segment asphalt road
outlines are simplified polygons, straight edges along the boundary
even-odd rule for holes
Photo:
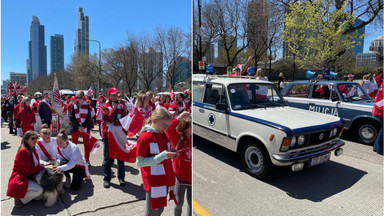
[[[80,215],[84,216],[97,215],[119,216],[124,215],[144,215],[145,209],[145,192],[142,185],[142,181],[139,168],[135,164],[129,163],[125,163],[125,180],[128,184],[124,187],[120,186],[117,179],[117,171],[116,164],[112,169],[112,175],[111,186],[108,190],[103,187],[103,169],[102,165],[103,155],[103,146],[95,154],[91,154],[90,159],[92,166],[90,170],[91,180],[86,180],[77,192],[66,188],[64,194],[59,196],[57,203],[53,206],[48,208],[44,207],[44,202],[40,200],[34,200],[19,209],[14,207],[14,199],[6,196],[9,178],[11,174],[16,153],[21,141],[21,138],[9,134],[8,126],[6,122],[1,129],[1,215],[7,216],[10,215],[61,215],[65,216]],[[164,211],[163,215],[173,215],[173,209],[174,205],[173,201],[169,201],[167,206]],[[99,138],[97,125],[92,131],[92,135]],[[78,144],[81,152],[84,153],[81,137]],[[185,213],[186,209],[186,205],[184,205],[183,212]]]
[[[193,168],[193,199],[197,202],[211,214],[223,216],[230,215],[310,215],[354,215],[358,216],[367,215],[383,215],[383,157],[372,151],[372,147],[349,140],[350,134],[346,134],[341,138],[345,139],[344,154],[336,158],[332,153],[331,160],[323,164],[297,172],[292,172],[289,167],[278,167],[271,176],[263,180],[258,180],[246,174],[241,164],[240,155],[194,135]]]

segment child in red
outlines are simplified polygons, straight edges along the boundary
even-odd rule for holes
[[[190,113],[184,111],[179,117],[174,119],[171,125],[167,131],[167,135],[174,149],[176,149],[181,155],[173,160],[174,169],[176,174],[176,178],[175,191],[177,203],[174,210],[174,216],[180,216],[182,213],[182,208],[184,201],[184,196],[187,191],[187,214],[188,216],[192,215],[191,205],[192,197],[191,191],[192,175],[192,153],[191,136],[192,132],[191,123]]]
[[[166,109],[162,108],[158,108],[152,112],[151,118],[147,122],[143,129],[143,131],[137,142],[137,154],[136,163],[140,168],[143,181],[144,190],[146,191],[146,211],[145,215],[161,215],[167,203],[167,199],[168,189],[174,185],[175,181],[175,175],[173,171],[171,159],[179,155],[177,152],[171,150],[170,144],[165,133],[172,121],[172,117]],[[172,199],[173,194],[171,191],[170,195]]]

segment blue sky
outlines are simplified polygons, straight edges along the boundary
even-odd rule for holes
[[[156,0],[139,1],[127,0],[5,0],[1,2],[1,80],[9,79],[9,72],[13,72],[26,73],[26,60],[28,57],[28,42],[30,39],[30,27],[33,15],[39,18],[40,24],[45,26],[45,44],[47,47],[47,70],[50,71],[50,36],[56,34],[60,34],[64,35],[64,60],[65,66],[69,63],[74,50],[75,31],[77,28],[77,13],[78,7],[82,7],[85,16],[89,16],[90,39],[99,40],[103,48],[114,48],[124,43],[127,36],[126,32],[145,33],[153,33],[155,26],[176,26],[187,32],[191,31],[191,0],[164,0],[160,1]],[[94,42],[90,42],[90,53],[98,53],[98,44]]]

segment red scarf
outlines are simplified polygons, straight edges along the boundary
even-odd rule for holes
[[[96,112],[96,120],[99,116],[100,114],[101,116],[102,117],[101,109],[102,105],[104,105],[103,101],[102,103],[97,102],[99,103],[97,103]]]
[[[77,103],[74,104],[74,111],[76,119],[77,122],[81,125],[83,124],[87,117],[89,106],[84,100],[80,107],[80,110]]]
[[[117,108],[117,119],[120,119],[121,117],[122,110],[121,105],[122,104],[118,103]],[[110,112],[112,108],[109,102],[111,101],[107,100],[105,105],[108,109]]]

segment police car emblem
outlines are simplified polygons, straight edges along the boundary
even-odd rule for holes
[[[216,118],[214,114],[212,113],[211,112],[208,116],[208,121],[209,125],[213,126],[215,123]]]

